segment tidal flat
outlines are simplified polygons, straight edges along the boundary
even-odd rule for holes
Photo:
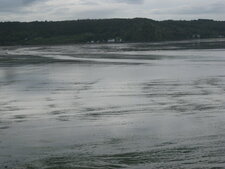
[[[20,46],[0,47],[0,168],[21,169],[115,169],[119,168],[140,169],[150,168],[199,169],[224,168],[225,164],[225,39],[207,39],[202,40],[152,43],[92,44],[85,44],[50,46]]]

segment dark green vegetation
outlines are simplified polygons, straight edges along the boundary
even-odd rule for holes
[[[225,37],[225,21],[202,20],[184,21],[174,21],[170,20],[164,21],[157,21],[141,18],[137,18],[133,19],[113,19],[91,20],[62,21],[54,22],[32,22],[28,23],[14,22],[0,22],[0,45],[25,45],[56,44],[77,43],[98,42],[102,43],[107,42],[145,42],[169,40],[178,40],[198,38],[208,38]]]

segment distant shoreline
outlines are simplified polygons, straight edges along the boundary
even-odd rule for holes
[[[43,22],[0,22],[0,46],[34,45],[52,45],[75,44],[83,44],[90,43],[88,44],[121,43],[131,43],[152,42],[156,42],[188,40],[193,40],[214,38],[225,38],[225,21],[204,20],[206,19],[187,21],[176,21],[172,20],[160,21],[155,21],[150,19],[140,18],[135,18],[133,19],[106,19],[84,20],[69,21]]]
[[[208,38],[206,39],[192,39],[180,40],[168,41],[164,41],[146,42],[132,42],[114,43],[95,43],[91,44],[85,43],[77,43],[59,44],[43,44],[37,45],[39,44],[33,45],[11,45],[1,46],[0,44],[0,48],[9,48],[16,47],[14,48],[21,47],[37,47],[44,46],[42,47],[49,46],[60,46],[80,45],[111,45],[130,44],[143,44],[143,43],[151,45],[158,44],[166,44],[187,43],[200,43],[217,42],[225,42],[225,38]]]

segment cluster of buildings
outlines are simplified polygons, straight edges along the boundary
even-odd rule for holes
[[[94,41],[94,40],[87,42],[90,43],[121,43],[124,41],[120,38],[114,38],[110,39],[101,41]]]

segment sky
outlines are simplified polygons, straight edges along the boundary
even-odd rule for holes
[[[0,0],[0,21],[56,21],[65,20],[88,19],[116,18],[133,18],[137,17],[148,18],[156,20],[166,20],[170,19],[177,20],[209,19],[220,20],[225,20],[225,0]]]

